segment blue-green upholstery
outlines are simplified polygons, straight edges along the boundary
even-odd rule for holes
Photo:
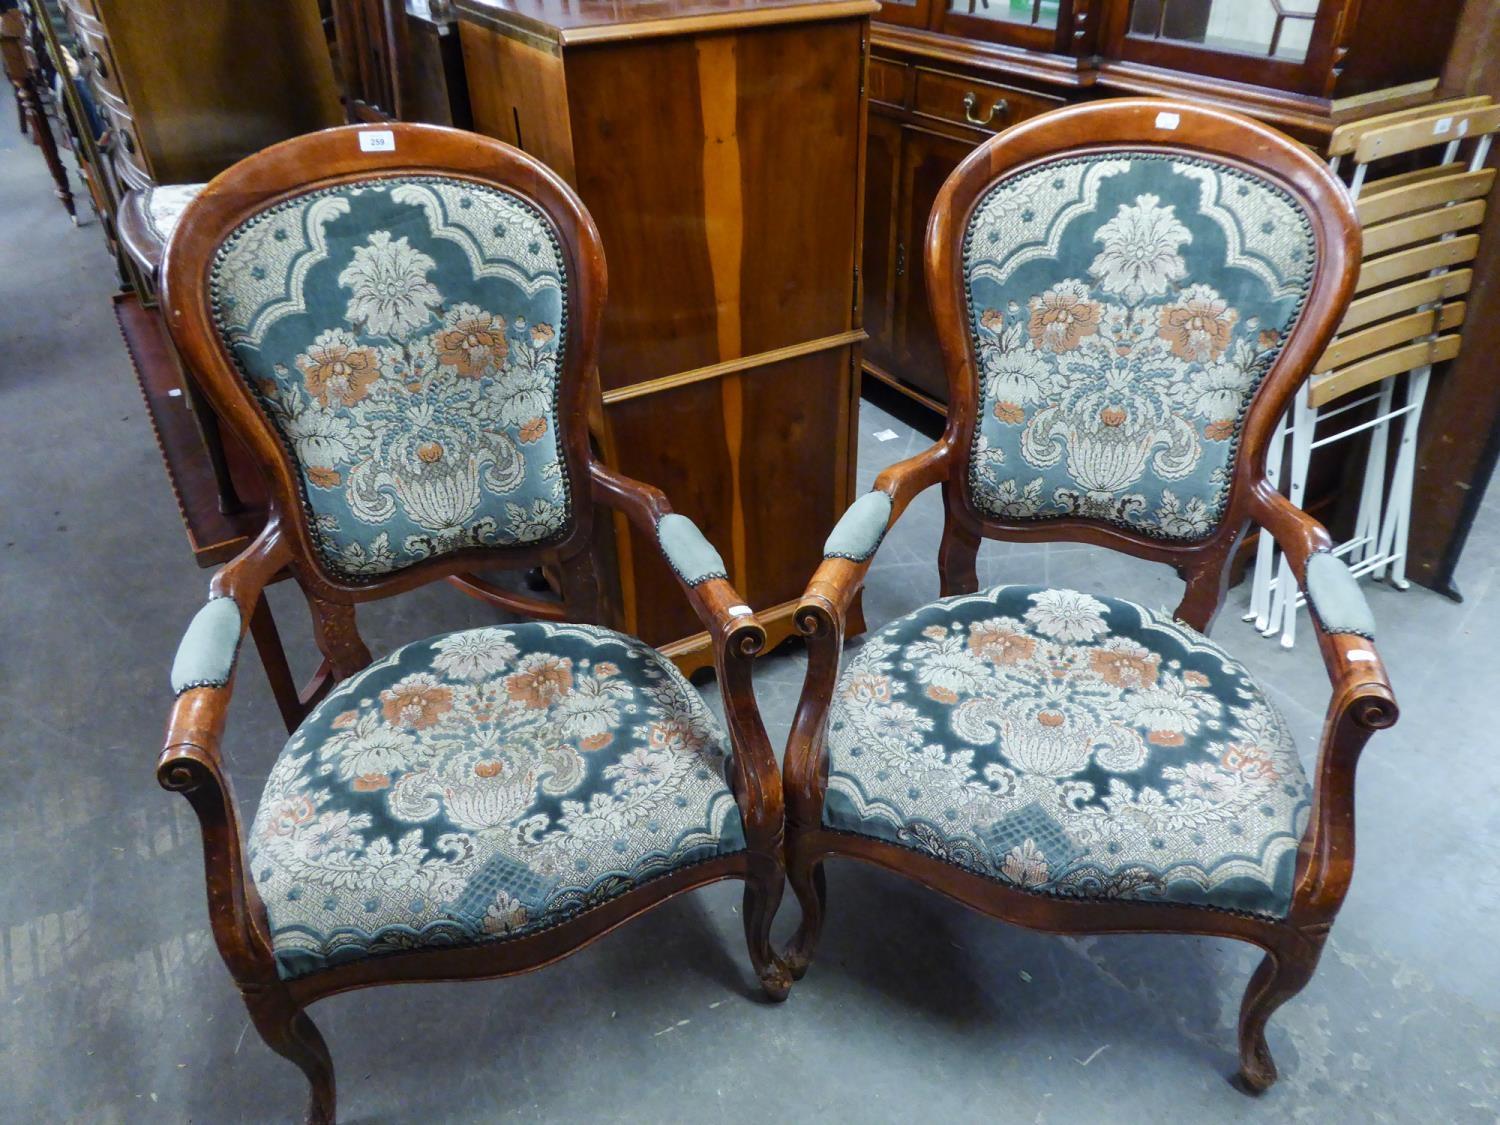
[[[658,875],[745,847],[741,818],[726,780],[728,740],[700,697],[664,657],[637,640],[598,627],[532,623],[457,632],[404,646],[342,684],[298,726],[270,773],[248,840],[248,864],[269,919],[279,972],[288,979],[352,959],[416,947],[465,945],[534,933],[607,901]]]
[[[242,633],[242,620],[237,603],[229,596],[212,597],[198,610],[181,639],[171,670],[170,679],[174,694],[179,694],[192,688],[223,685],[228,682],[234,666]]]
[[[248,385],[297,461],[307,514],[324,565],[346,580],[379,575],[465,547],[537,544],[561,537],[571,520],[567,477],[559,455],[558,380],[566,342],[567,286],[560,248],[550,223],[532,203],[502,190],[435,176],[406,176],[312,191],[261,211],[231,234],[214,259],[209,282],[216,321]]]
[[[970,491],[979,509],[1006,522],[1071,517],[1102,520],[1152,537],[1183,542],[1204,539],[1219,524],[1248,404],[1301,313],[1315,261],[1315,234],[1302,205],[1280,187],[1247,171],[1202,158],[1133,151],[1055,159],[1002,179],[979,201],[965,234],[964,269],[981,411],[970,456]]]
[[[727,578],[727,572],[721,556],[690,518],[675,513],[668,513],[658,521],[656,528],[659,544],[670,566],[686,585],[693,586],[713,578]]]
[[[882,491],[874,490],[858,498],[844,513],[826,540],[823,553],[825,558],[842,558],[863,562],[875,553],[886,532],[893,507],[892,496]]]
[[[1344,562],[1326,550],[1311,554],[1307,562],[1305,588],[1311,610],[1324,630],[1329,633],[1355,634],[1373,640],[1375,635],[1375,620],[1362,590]]]
[[[1243,668],[1197,631],[1127,601],[1032,586],[1002,586],[985,593],[941,600],[891,624],[865,640],[840,680],[828,720],[829,781],[822,823],[833,829],[890,841],[1026,890],[1059,896],[1192,903],[1282,917],[1289,908],[1296,848],[1310,808],[1310,789],[1286,724]]]

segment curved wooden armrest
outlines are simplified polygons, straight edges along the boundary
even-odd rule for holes
[[[841,633],[844,618],[858,593],[883,539],[917,495],[948,477],[952,447],[944,440],[909,458],[888,467],[877,476],[872,492],[883,492],[891,498],[890,512],[885,525],[864,557],[858,558],[830,553],[833,536],[825,549],[825,557],[809,582],[796,613],[799,628],[810,637],[823,629],[819,622],[827,615],[836,616]],[[865,500],[861,496],[851,507],[851,512]]]
[[[1314,606],[1310,616],[1334,691],[1332,708],[1340,713],[1348,713],[1360,726],[1372,731],[1393,726],[1399,714],[1390,682],[1373,640],[1372,630],[1348,631],[1328,627]],[[1251,514],[1282,548],[1300,586],[1307,592],[1309,561],[1331,550],[1332,539],[1321,523],[1298,508],[1262,479],[1252,493]]]
[[[687,561],[679,550],[675,561],[661,539],[662,519],[674,515],[665,495],[658,489],[628,477],[596,461],[590,464],[594,499],[624,513],[661,552],[711,638],[715,664],[731,740],[736,797],[748,839],[761,850],[779,855],[783,828],[783,801],[780,768],[767,736],[752,692],[753,660],[765,647],[767,634],[761,622],[714,563],[716,556],[705,539],[696,545],[702,557]],[[697,573],[683,568],[685,561],[703,562]],[[695,526],[686,534],[702,538]]]
[[[723,644],[742,656],[753,656],[763,649],[766,638],[764,627],[726,577],[717,574],[701,578],[685,573],[663,550],[659,529],[664,517],[686,518],[674,513],[664,493],[659,489],[621,474],[595,460],[590,466],[594,499],[623,513],[658,549],[717,648]]]

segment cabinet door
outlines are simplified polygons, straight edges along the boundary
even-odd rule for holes
[[[902,140],[900,223],[896,253],[897,343],[901,358],[899,373],[903,380],[939,402],[947,402],[947,375],[927,296],[923,251],[927,225],[935,199],[950,174],[977,144],[906,126]]]
[[[870,337],[863,349],[868,360],[887,371],[893,370],[897,354],[894,341],[896,265],[899,220],[901,128],[900,123],[872,110],[868,122],[866,155],[862,275],[863,297],[863,326]]]

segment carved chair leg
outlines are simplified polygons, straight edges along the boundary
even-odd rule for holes
[[[1239,1022],[1240,1069],[1236,1077],[1239,1086],[1248,1093],[1261,1094],[1276,1082],[1278,1073],[1265,1038],[1265,1028],[1270,1017],[1286,1001],[1302,990],[1314,974],[1321,952],[1321,943],[1305,942],[1267,953],[1252,977],[1243,999]]]
[[[335,1078],[330,1053],[319,1031],[306,1013],[281,989],[272,988],[264,991],[241,989],[247,1008],[259,1033],[270,1048],[298,1066],[307,1078],[311,1086],[309,1104],[305,1120],[310,1125],[334,1125],[336,1110]]]
[[[744,926],[751,960],[764,992],[773,1001],[785,1001],[792,983],[792,977],[783,960],[776,955],[770,939],[771,926],[783,895],[785,875],[780,864],[767,860],[756,863],[746,875],[743,903]]]
[[[788,869],[788,879],[798,900],[802,914],[798,929],[783,956],[794,979],[800,980],[804,975],[815,952],[825,918],[827,895],[826,878],[822,861],[817,859],[806,860],[794,853]]]

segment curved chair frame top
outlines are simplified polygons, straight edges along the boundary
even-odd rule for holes
[[[1261,523],[1281,544],[1300,584],[1310,557],[1332,547],[1328,532],[1269,485],[1264,468],[1272,428],[1332,336],[1354,289],[1360,257],[1360,227],[1345,189],[1310,151],[1269,127],[1224,111],[1160,99],[1121,99],[1080,105],[1030,119],[990,139],[957,167],[936,199],[925,247],[929,295],[947,366],[950,405],[945,431],[932,447],[880,473],[873,488],[891,498],[887,529],[920,492],[942,485],[946,521],[938,561],[943,597],[977,591],[976,554],[982,538],[1030,541],[1071,540],[1101,545],[1174,567],[1187,586],[1175,617],[1206,632],[1225,597],[1230,562],[1251,521]],[[1318,258],[1301,315],[1247,408],[1222,518],[1211,534],[1193,543],[1167,542],[1094,520],[1069,517],[1006,523],[979,510],[969,489],[968,454],[979,420],[977,361],[968,320],[962,243],[971,217],[992,184],[1047,159],[1128,149],[1205,156],[1273,181],[1298,199],[1311,219]],[[847,855],[902,873],[984,913],[1028,927],[1059,933],[1172,932],[1232,937],[1255,943],[1271,953],[1251,987],[1242,1024],[1242,1078],[1253,1089],[1268,1086],[1276,1074],[1259,1032],[1272,1009],[1306,982],[1352,877],[1354,771],[1361,750],[1373,731],[1394,724],[1398,712],[1386,674],[1369,638],[1329,631],[1312,619],[1333,689],[1314,773],[1314,808],[1297,854],[1292,906],[1285,920],[1175,902],[1063,899],[1007,885],[891,843],[827,831],[821,826],[828,766],[824,741],[846,627],[875,552],[861,559],[831,555],[822,562],[797,609],[798,626],[808,639],[809,669],[786,753],[789,873],[804,910],[804,922],[788,953],[794,976],[804,972],[821,924],[823,883],[818,864],[829,855]]]
[[[498,141],[446,128],[389,123],[396,144],[389,152],[362,152],[359,125],[332,129],[280,143],[230,168],[209,184],[183,215],[163,260],[163,305],[172,335],[214,408],[246,443],[269,477],[270,519],[256,541],[212,578],[211,597],[235,599],[244,635],[266,584],[290,571],[309,599],[317,641],[331,675],[305,704],[308,711],[330,687],[371,662],[354,622],[354,605],[482,567],[529,568],[546,562],[559,568],[567,602],[558,604],[491,587],[488,600],[532,617],[590,621],[597,588],[589,553],[594,504],[604,503],[622,512],[653,542],[670,507],[660,490],[618,474],[593,458],[587,433],[587,413],[606,287],[605,261],[597,230],[574,191],[538,161]],[[541,546],[469,548],[411,564],[402,571],[355,583],[328,572],[312,542],[290,455],[240,377],[213,320],[208,283],[215,252],[240,223],[280,201],[333,185],[406,174],[441,175],[512,190],[541,208],[559,239],[569,283],[568,336],[557,407],[562,459],[571,484],[573,524],[561,538]],[[173,707],[157,770],[160,783],[189,797],[201,820],[212,927],[217,945],[267,1042],[302,1066],[314,1083],[313,1117],[332,1119],[332,1081],[326,1050],[300,1008],[323,996],[380,983],[496,977],[535,969],[575,951],[633,917],[686,890],[729,877],[747,880],[746,923],[757,971],[770,992],[791,983],[769,950],[768,926],[782,891],[780,770],[752,700],[750,663],[766,642],[764,628],[724,577],[685,578],[678,572],[683,591],[711,635],[732,748],[731,784],[744,824],[748,850],[675,870],[539,933],[460,948],[413,950],[345,963],[285,982],[277,978],[266,911],[245,871],[241,825],[220,746],[233,682],[184,688]]]

